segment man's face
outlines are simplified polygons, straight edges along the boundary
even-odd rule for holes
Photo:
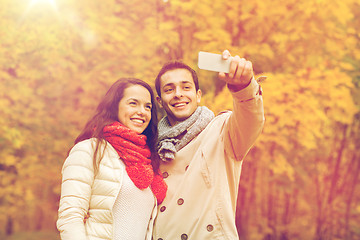
[[[178,122],[182,121],[186,119],[194,113],[197,107],[200,102],[201,96],[201,90],[196,91],[195,85],[191,74],[188,70],[184,69],[176,69],[165,72],[167,73],[163,74],[160,80],[160,85],[161,97],[157,97],[157,100],[161,108],[164,108],[168,116],[169,121],[172,126]]]

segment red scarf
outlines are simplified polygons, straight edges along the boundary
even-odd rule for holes
[[[146,143],[147,138],[145,135],[139,134],[123,125],[118,122],[115,122],[104,127],[103,131],[105,139],[113,146],[125,164],[127,173],[130,178],[138,189],[144,189],[150,186],[154,195],[157,199],[158,205],[164,200],[167,190],[167,186],[159,170],[159,174],[154,174],[150,159],[151,153]]]

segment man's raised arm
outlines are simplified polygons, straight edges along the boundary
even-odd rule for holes
[[[227,135],[225,139],[225,144],[226,148],[231,147],[237,160],[242,160],[246,155],[255,142],[255,141],[261,132],[264,124],[264,115],[262,93],[260,86],[254,78],[252,63],[249,61],[236,55],[231,62],[229,73],[219,73],[219,78],[227,83],[227,85],[233,97],[233,111],[227,122],[225,132]],[[225,60],[230,57],[229,51],[225,50],[222,55]]]

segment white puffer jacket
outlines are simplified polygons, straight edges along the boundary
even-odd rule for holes
[[[95,139],[89,139],[78,143],[72,149],[63,166],[62,175],[61,196],[58,214],[57,227],[60,232],[61,240],[104,240],[113,239],[113,216],[112,209],[117,196],[120,190],[125,172],[124,166],[120,164],[119,156],[113,147],[108,142],[103,158],[100,163],[98,174],[94,178],[93,155],[95,143]],[[152,216],[149,224],[146,239],[151,239],[153,224],[156,214],[153,208]],[[89,216],[84,224],[84,220],[87,215]]]

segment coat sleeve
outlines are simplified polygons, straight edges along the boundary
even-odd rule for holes
[[[243,160],[246,155],[262,131],[265,119],[264,114],[262,94],[261,88],[255,79],[253,78],[248,86],[244,89],[237,92],[232,92],[233,98],[233,111],[229,118],[225,126],[225,131],[226,135],[225,140],[225,150],[227,151],[231,150],[235,156],[235,160]]]
[[[62,171],[61,197],[58,212],[57,228],[58,228],[62,240],[87,240],[84,222],[84,219],[88,212],[92,186],[94,177],[93,160],[92,161],[91,145],[90,141],[83,141],[74,146],[64,163]]]

